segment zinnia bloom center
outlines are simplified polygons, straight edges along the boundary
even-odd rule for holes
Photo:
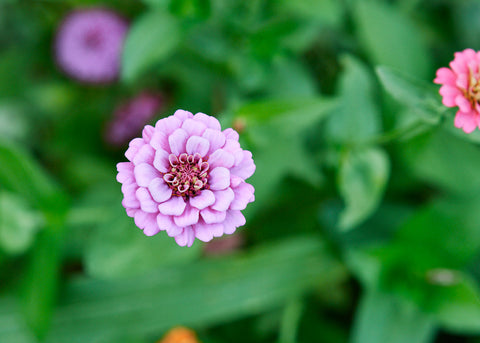
[[[205,189],[209,189],[208,180],[208,175],[209,165],[207,161],[209,157],[202,158],[200,154],[196,153],[192,155],[188,155],[187,153],[183,153],[178,156],[174,154],[170,154],[168,158],[170,163],[170,171],[164,174],[163,178],[172,191],[173,196],[193,197],[200,194],[201,190]]]
[[[89,49],[94,50],[98,49],[101,45],[103,40],[102,35],[99,29],[95,28],[86,33],[86,34],[84,38],[84,43],[86,48]]]
[[[471,102],[472,108],[476,108],[476,104],[480,104],[480,84],[479,79],[480,77],[475,77],[477,76],[470,74],[470,78],[468,88],[467,90],[464,90],[464,94],[466,98]]]

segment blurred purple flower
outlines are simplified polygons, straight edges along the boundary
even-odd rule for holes
[[[214,256],[225,255],[236,251],[240,249],[245,243],[245,238],[240,232],[230,236],[224,237],[220,239],[208,242],[203,249],[205,255],[210,256]]]
[[[78,10],[71,13],[66,17],[58,30],[55,45],[55,54],[58,65],[70,76],[82,82],[91,83],[106,83],[114,81],[118,76],[123,45],[128,27],[127,21],[114,12],[106,9],[95,8],[97,9]]]
[[[155,117],[155,115],[162,106],[164,102],[163,98],[160,93],[147,92],[143,92],[132,99],[120,105],[115,111],[112,120],[107,126],[105,133],[105,139],[109,144],[120,146],[126,143],[136,136],[149,121]]]
[[[142,229],[146,235],[151,236],[164,229],[181,246],[191,246],[196,238],[205,241],[235,232],[236,228],[245,224],[245,219],[241,212],[250,202],[254,201],[254,187],[244,181],[256,171],[251,152],[242,149],[238,141],[239,137],[238,133],[230,128],[223,131],[217,119],[202,113],[193,114],[179,109],[173,115],[158,121],[154,127],[146,126],[142,133],[142,138],[133,139],[125,155],[130,162],[117,163],[117,180],[121,183],[124,196],[122,203],[130,217],[134,218],[136,225]]]

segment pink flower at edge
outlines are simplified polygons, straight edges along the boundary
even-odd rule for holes
[[[449,64],[450,68],[443,67],[437,70],[436,77],[433,82],[442,85],[439,92],[443,98],[442,103],[448,107],[458,107],[459,109],[455,117],[454,125],[458,128],[462,128],[465,133],[470,133],[474,131],[476,127],[480,127],[480,67],[480,52],[476,52],[470,48],[454,54],[454,60]]]
[[[221,126],[217,119],[202,113],[193,114],[179,109],[175,114],[158,121],[154,127],[147,124],[142,133],[142,138],[136,138],[131,141],[125,155],[130,162],[117,163],[117,180],[121,183],[124,196],[122,204],[126,209],[127,215],[134,218],[135,223],[148,237],[165,230],[181,246],[191,246],[196,238],[206,243],[216,237],[235,232],[236,228],[245,224],[245,218],[241,212],[250,202],[254,201],[254,187],[244,181],[256,171],[251,152],[241,149],[238,141],[239,137],[237,132],[231,128],[221,131]]]

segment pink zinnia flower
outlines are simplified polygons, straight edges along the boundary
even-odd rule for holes
[[[470,133],[474,131],[477,126],[480,127],[480,71],[479,67],[480,61],[480,52],[476,52],[470,48],[454,54],[455,58],[450,64],[450,68],[442,68],[438,69],[434,82],[443,86],[440,89],[440,93],[443,97],[442,101],[445,106],[450,107],[454,107],[458,106],[459,110],[456,114],[454,123],[457,128],[462,128],[465,133]]]
[[[87,9],[89,10],[74,11],[65,18],[58,31],[55,44],[55,52],[57,63],[70,76],[80,81],[90,83],[106,83],[114,80],[118,77],[122,49],[128,26],[125,20],[114,12],[104,9]]]
[[[154,127],[147,125],[142,132],[142,137],[132,140],[125,155],[130,162],[117,163],[117,180],[121,183],[124,196],[122,203],[128,215],[134,218],[136,224],[148,236],[154,235],[163,229],[181,246],[191,246],[195,238],[206,242],[215,237],[233,233],[236,228],[245,224],[245,219],[241,212],[254,198],[254,187],[244,181],[256,171],[251,152],[241,149],[237,132],[230,128],[223,131],[217,119],[202,113],[193,114],[179,109],[173,115],[158,121]]]
[[[116,108],[111,122],[107,125],[105,133],[105,138],[107,142],[113,145],[123,145],[136,136],[148,122],[154,118],[157,112],[163,104],[163,98],[161,94],[150,92],[143,92]]]

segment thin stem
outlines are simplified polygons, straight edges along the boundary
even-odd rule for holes
[[[303,304],[299,298],[293,298],[287,303],[283,313],[279,335],[279,339],[278,343],[295,343],[296,341],[297,332],[303,310]]]

